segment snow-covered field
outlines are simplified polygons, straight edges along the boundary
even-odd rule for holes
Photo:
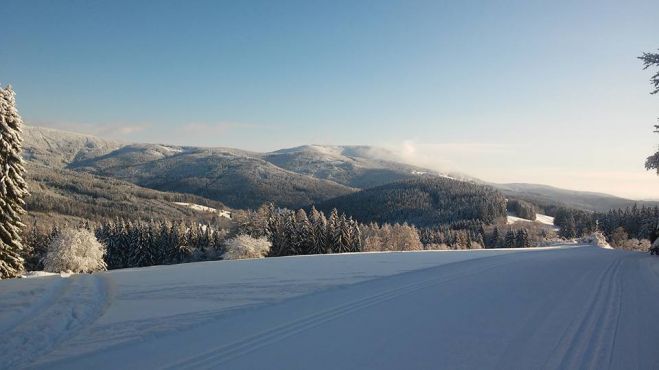
[[[553,217],[546,215],[537,213],[536,216],[536,220],[534,221],[510,215],[507,216],[507,223],[509,224],[513,224],[517,222],[534,222],[550,226],[554,226],[554,217]],[[557,228],[553,228],[556,229],[557,231]]]
[[[231,212],[230,212],[226,210],[218,210],[214,208],[201,205],[193,203],[179,202],[174,202],[174,204],[192,209],[197,211],[204,212],[213,213],[217,213],[220,217],[231,218]]]
[[[659,368],[659,323],[655,318],[659,304],[659,259],[645,254],[606,250],[592,247],[513,250],[447,251],[285,257],[256,260],[211,262],[122,270],[90,275],[50,276],[0,281],[0,368],[32,367],[53,369],[146,368],[295,369],[580,368]]]

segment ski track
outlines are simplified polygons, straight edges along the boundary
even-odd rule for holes
[[[316,314],[311,314],[300,319],[289,322],[214,349],[201,355],[187,358],[163,369],[213,369],[218,368],[223,364],[239,357],[246,355],[272,343],[274,343],[303,331],[313,328],[330,321],[339,319],[344,316],[349,314],[419,290],[448,283],[455,280],[496,268],[512,262],[507,260],[501,261],[495,258],[489,264],[476,271],[458,271],[442,279],[432,278],[419,281],[395,288],[383,291],[363,298],[342,303]]]
[[[5,352],[0,359],[0,368],[13,369],[29,367],[32,362],[52,351],[69,339],[73,337],[82,329],[88,326],[101,316],[110,304],[111,299],[110,284],[106,277],[95,274],[93,275],[73,275],[53,284],[44,296],[13,320],[15,324],[7,326],[8,330],[4,331],[0,340],[7,348],[18,349],[15,351]]]
[[[621,308],[622,287],[620,279],[620,266],[623,260],[621,257],[612,261],[599,278],[599,283],[595,292],[591,297],[587,306],[581,313],[578,319],[574,320],[564,333],[559,345],[555,348],[553,357],[556,361],[551,361],[547,364],[546,368],[575,369],[592,369],[611,368],[613,346],[619,323]],[[561,363],[555,363],[559,358]],[[590,335],[583,335],[583,333],[590,333]]]
[[[18,314],[10,321],[0,325],[0,333],[5,333],[13,331],[17,327],[36,315],[42,310],[49,306],[69,287],[71,280],[69,279],[56,277],[58,278],[51,278],[56,280],[49,285],[41,297],[32,305]]]

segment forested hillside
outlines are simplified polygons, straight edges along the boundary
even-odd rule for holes
[[[298,174],[282,169],[247,152],[228,149],[213,149],[191,148],[156,145],[129,145],[105,156],[74,163],[69,168],[116,178],[157,190],[189,193],[220,201],[233,208],[256,208],[265,202],[272,202],[283,207],[296,207],[353,192],[354,189],[332,182]]]
[[[506,195],[515,198],[525,200],[541,207],[546,214],[553,214],[559,207],[569,207],[588,211],[599,212],[604,212],[614,209],[623,208],[637,204],[644,204],[649,206],[653,206],[659,204],[656,202],[641,202],[614,196],[607,194],[561,189],[546,185],[517,183],[519,184],[492,184],[498,189]]]
[[[493,223],[497,218],[506,216],[506,201],[503,195],[491,187],[447,178],[435,177],[424,177],[415,179],[406,180],[365,190],[317,204],[318,208],[325,211],[335,208],[353,217],[360,222],[397,223],[407,222],[418,227],[433,226],[465,220],[478,220],[488,223]]]
[[[62,169],[54,169],[34,164],[28,163],[27,170],[27,179],[31,194],[27,199],[28,214],[25,223],[29,224],[36,222],[42,226],[49,223],[58,224],[64,221],[88,220],[97,221],[119,218],[130,220],[144,219],[177,220],[177,219],[194,220],[210,219],[217,216],[210,213],[196,211],[186,207],[174,204],[174,202],[185,202],[203,205],[217,209],[225,209],[222,203],[187,194],[161,192],[140,187],[123,181]]]

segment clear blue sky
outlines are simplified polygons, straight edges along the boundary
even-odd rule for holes
[[[659,48],[659,2],[655,1],[309,1],[55,1],[5,0],[0,6],[3,30],[0,34],[0,82],[14,85],[21,113],[28,124],[76,130],[125,140],[212,146],[228,146],[262,151],[304,144],[362,144],[382,146],[399,151],[406,159],[423,165],[459,170],[487,180],[502,182],[537,182],[577,189],[608,192],[636,198],[659,198],[659,178],[643,170],[644,158],[655,150],[659,135],[650,133],[659,113],[659,96],[650,96],[649,71],[642,71],[636,55]]]

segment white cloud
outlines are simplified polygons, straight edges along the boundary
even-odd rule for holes
[[[509,154],[513,152],[513,148],[504,145],[487,143],[471,142],[426,143],[418,142],[412,139],[408,139],[396,145],[389,147],[397,156],[400,161],[410,164],[439,171],[460,172],[469,172],[469,168],[464,168],[463,163],[494,155]]]

